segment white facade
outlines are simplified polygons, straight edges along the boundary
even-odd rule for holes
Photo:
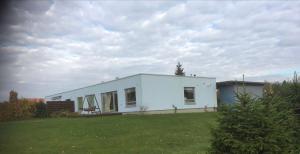
[[[216,78],[198,77],[178,76],[168,75],[140,74],[130,76],[106,82],[86,87],[73,90],[52,95],[46,97],[46,101],[50,101],[54,99],[64,100],[69,99],[75,102],[75,112],[79,111],[77,97],[84,97],[88,95],[94,94],[97,100],[101,110],[103,112],[104,109],[103,104],[103,96],[100,95],[103,93],[115,91],[117,94],[117,104],[118,112],[135,112],[140,111],[142,106],[146,111],[150,111],[167,110],[174,109],[174,105],[179,109],[196,109],[217,107],[216,88]],[[135,88],[135,92],[136,100],[135,105],[128,105],[126,102],[125,88]],[[194,102],[190,103],[185,103],[185,96],[184,91],[185,87],[191,87],[194,91]],[[82,108],[85,108],[89,105],[85,102]]]

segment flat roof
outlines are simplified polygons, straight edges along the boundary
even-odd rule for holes
[[[95,86],[108,83],[111,82],[124,79],[129,78],[136,76],[144,75],[155,76],[159,76],[174,77],[178,77],[193,78],[202,78],[213,79],[217,79],[214,77],[209,77],[193,76],[187,76],[173,75],[157,74],[150,74],[144,73],[140,73],[138,74],[132,75],[120,78],[118,78],[111,80],[95,84],[86,86],[84,87],[78,88],[71,90],[69,90],[58,93],[46,96],[44,97],[50,97],[56,95],[63,94],[63,93],[75,91],[81,89]]]
[[[221,82],[217,82],[217,87],[223,86],[238,85],[254,86],[264,86],[265,84],[264,82],[260,82],[246,81],[223,81]]]

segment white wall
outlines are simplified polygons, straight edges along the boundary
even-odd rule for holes
[[[87,87],[52,95],[46,97],[46,101],[50,101],[52,97],[58,96],[62,96],[61,100],[72,99],[75,103],[75,111],[78,111],[78,106],[77,97],[83,97],[86,95],[95,94],[96,97],[99,103],[100,108],[102,108],[101,97],[101,93],[113,91],[117,91],[118,97],[118,104],[119,112],[125,112],[140,111],[140,106],[145,106],[149,109],[146,110],[158,110],[173,109],[172,105],[178,106],[178,109],[193,108],[204,108],[205,106],[210,107],[217,107],[216,90],[216,82],[215,78],[186,77],[167,75],[138,74],[131,76]],[[136,87],[136,107],[126,107],[125,98],[125,88]],[[195,105],[185,105],[184,100],[184,87],[195,87]],[[85,103],[83,107],[87,107],[87,103]]]
[[[70,99],[75,102],[75,109],[76,113],[78,110],[78,106],[77,97],[83,97],[86,95],[95,94],[96,97],[99,103],[100,108],[102,108],[101,99],[101,93],[103,93],[113,91],[117,91],[118,97],[118,106],[119,112],[124,112],[137,111],[140,105],[139,104],[141,101],[141,80],[139,75],[135,75],[111,81],[79,89],[48,96],[46,97],[46,101],[51,101],[51,98],[57,96],[62,96],[62,100]],[[136,90],[136,97],[137,103],[136,107],[134,107],[126,108],[125,97],[125,90],[123,89],[130,88],[135,86]],[[85,103],[83,107],[87,107],[87,103]]]
[[[150,110],[158,110],[173,109],[172,105],[175,105],[178,109],[197,108],[204,108],[205,106],[210,107],[217,107],[216,88],[216,82],[215,78],[186,77],[176,76],[154,75],[142,75],[142,105],[147,107],[149,111]],[[195,87],[195,105],[186,105],[184,101],[184,87]]]

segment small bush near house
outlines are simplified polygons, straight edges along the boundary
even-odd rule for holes
[[[40,103],[36,103],[35,105],[35,109],[34,116],[35,117],[43,118],[48,116],[47,109],[47,105],[45,103],[41,102]]]

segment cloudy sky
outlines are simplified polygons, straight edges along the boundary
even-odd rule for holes
[[[128,1],[71,1],[39,0],[37,1],[19,1],[1,2],[0,45],[0,100],[7,100],[9,90],[13,89],[19,92],[19,96],[28,97],[43,97],[50,94],[84,86],[139,73],[174,74],[175,65],[179,61],[183,63],[186,74],[195,74],[202,76],[216,77],[218,81],[241,79],[243,73],[248,81],[279,81],[291,78],[294,71],[300,71],[300,1],[265,1],[261,2],[251,1],[228,1],[224,2],[192,1],[146,1],[142,2]]]

